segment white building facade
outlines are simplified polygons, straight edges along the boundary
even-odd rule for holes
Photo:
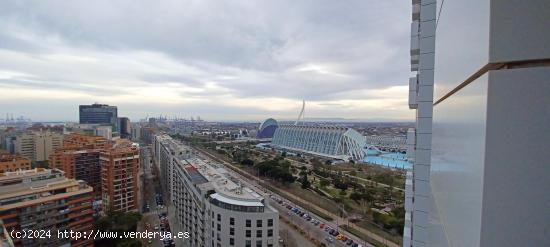
[[[365,155],[364,150],[366,143],[365,137],[358,132],[350,128],[337,126],[293,125],[280,125],[275,131],[271,144],[278,147],[291,151],[308,153],[331,158],[346,160],[351,159],[358,160],[362,160]]]
[[[166,176],[171,176],[169,184],[170,200],[175,210],[175,217],[179,228],[190,233],[190,238],[185,241],[191,246],[245,246],[253,247],[260,246],[267,247],[278,246],[279,230],[278,212],[266,203],[264,198],[249,188],[242,186],[240,181],[231,175],[220,165],[193,154],[189,147],[177,142],[166,136],[156,136],[155,139],[161,150],[172,150],[164,153],[174,154],[167,159],[160,158],[160,169],[172,169],[171,173],[166,171]]]
[[[405,206],[406,212],[403,246],[550,246],[550,216],[549,212],[550,198],[550,166],[550,49],[550,7],[547,1],[472,0],[456,1],[413,0],[413,21],[411,31],[411,69],[417,73],[410,80],[409,108],[416,109],[416,127],[407,133],[408,158],[414,162],[413,170],[407,173]]]

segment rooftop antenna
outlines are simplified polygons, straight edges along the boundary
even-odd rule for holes
[[[304,115],[305,105],[305,100],[303,100],[303,102],[301,110],[295,123],[295,126],[296,124],[297,126],[301,119],[303,123],[304,119]]]

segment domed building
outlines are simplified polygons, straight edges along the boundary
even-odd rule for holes
[[[267,118],[269,119],[264,120],[261,124],[258,131],[257,138],[273,138],[275,131],[278,127],[278,124],[276,120],[272,118]]]

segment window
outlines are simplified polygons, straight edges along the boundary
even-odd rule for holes
[[[272,237],[273,235],[273,229],[268,229],[267,235],[269,236],[267,237]]]
[[[234,238],[230,238],[229,244],[232,246],[234,246]]]
[[[246,240],[245,245],[245,247],[251,247],[251,240]]]
[[[220,221],[221,221],[221,215],[219,214],[217,214],[217,220]]]
[[[262,247],[262,241],[261,240],[257,240],[256,243],[256,247]]]
[[[246,220],[246,227],[251,227],[251,220]]]
[[[257,230],[257,232],[256,237],[261,238],[262,236],[262,230]]]
[[[251,237],[251,230],[246,230],[246,235],[244,236],[248,237]]]
[[[232,216],[230,219],[230,225],[234,225],[235,224],[235,220]]]
[[[221,231],[221,225],[219,224],[217,224],[217,230],[220,231]]]
[[[234,228],[230,228],[230,235],[234,235]]]
[[[262,220],[257,220],[257,227],[262,227]]]
[[[268,227],[272,227],[273,225],[273,219],[268,219],[268,224],[267,222]]]

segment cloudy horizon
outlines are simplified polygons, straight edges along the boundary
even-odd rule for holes
[[[215,121],[257,121],[267,118],[293,119],[300,109],[302,98],[307,102],[306,117],[357,119],[376,121],[412,121],[414,113],[407,108],[409,67],[410,3],[398,1],[281,1],[162,1],[95,1],[91,4],[84,1],[3,1],[0,6],[0,119],[7,113],[28,117],[36,121],[77,121],[78,105],[96,102],[118,106],[119,115],[135,120],[150,116],[166,115],[186,118],[199,116],[203,119]]]

